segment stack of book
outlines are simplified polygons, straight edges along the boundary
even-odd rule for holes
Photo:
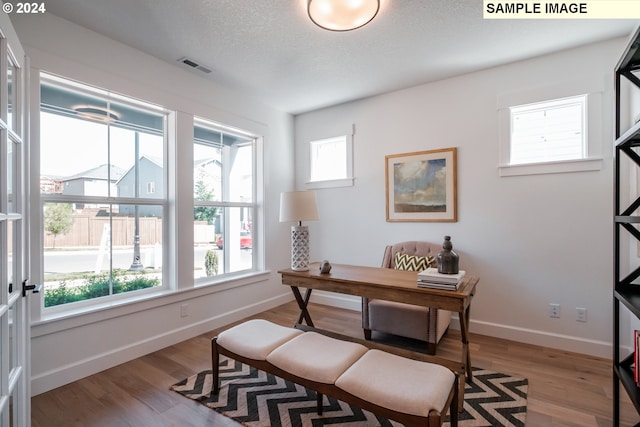
[[[418,287],[448,290],[457,290],[461,283],[466,272],[461,270],[455,274],[444,274],[438,272],[437,268],[428,268],[418,273],[418,278],[417,283]]]

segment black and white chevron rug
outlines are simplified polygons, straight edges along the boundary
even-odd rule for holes
[[[307,427],[346,424],[350,426],[373,427],[399,426],[399,424],[388,420],[331,398],[324,397],[324,415],[317,416],[315,392],[307,390],[303,387],[228,358],[221,356],[220,369],[221,383],[222,387],[218,396],[210,396],[212,377],[210,370],[201,372],[173,385],[171,389],[189,398],[197,401],[246,426],[255,427]],[[464,410],[459,416],[460,427],[473,426],[525,426],[528,380],[491,371],[474,368],[474,384],[466,384]]]

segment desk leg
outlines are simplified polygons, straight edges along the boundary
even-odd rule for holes
[[[461,333],[462,345],[463,345],[462,352],[462,362],[465,367],[465,373],[467,378],[469,382],[473,382],[473,377],[470,354],[469,345],[468,333],[469,329],[470,317],[470,305],[466,309],[459,313]]]
[[[296,286],[291,286],[291,288],[297,303],[300,309],[300,314],[297,323],[301,325],[303,318],[308,326],[314,327],[311,317],[307,309],[307,307],[311,294],[312,289],[308,288],[306,291],[304,298],[302,296],[298,287]]]

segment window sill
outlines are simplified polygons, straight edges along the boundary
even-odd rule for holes
[[[603,158],[592,158],[587,159],[540,163],[509,165],[502,165],[498,167],[499,176],[504,177],[511,176],[534,175],[542,174],[563,173],[591,171],[602,170]]]
[[[352,178],[337,179],[333,180],[317,181],[310,181],[305,184],[307,189],[318,189],[329,188],[350,187],[354,185],[355,178],[351,177]]]
[[[165,289],[142,296],[132,296],[131,298],[121,299],[88,306],[84,306],[67,310],[44,314],[40,319],[32,322],[32,337],[37,337],[101,321],[163,306],[198,297],[264,281],[269,279],[270,271],[261,271],[249,273],[224,281],[185,289],[170,290]]]

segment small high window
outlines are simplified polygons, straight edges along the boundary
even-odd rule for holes
[[[521,164],[582,159],[588,157],[586,131],[586,95],[513,107],[510,108],[511,124],[510,164]]]
[[[591,171],[602,169],[602,92],[577,91],[570,83],[566,87],[553,87],[520,93],[502,95],[498,97],[499,137],[499,176],[505,176]]]
[[[309,145],[310,159],[310,176],[307,184],[308,188],[315,188],[348,186],[353,185],[353,159],[352,139],[351,135],[344,135],[320,140],[310,141]]]

